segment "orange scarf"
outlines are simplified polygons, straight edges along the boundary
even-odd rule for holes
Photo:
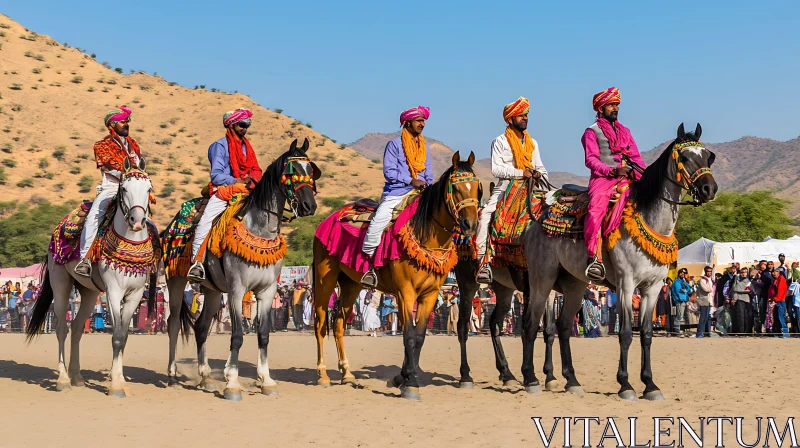
[[[521,139],[519,139],[509,125],[505,131],[505,135],[512,150],[515,166],[518,169],[523,170],[527,168],[534,168],[532,164],[532,157],[533,153],[536,149],[532,139],[526,130],[524,133],[524,149]]]
[[[426,146],[424,138],[421,134],[416,141],[411,133],[404,127],[402,131],[401,138],[404,153],[408,163],[411,176],[412,179],[416,179],[418,174],[425,170],[426,154]]]

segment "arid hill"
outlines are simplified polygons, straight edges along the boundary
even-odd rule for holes
[[[197,196],[202,186],[208,182],[207,147],[224,135],[221,119],[225,111],[241,107],[253,109],[253,126],[248,134],[263,168],[287,149],[293,139],[309,138],[311,145],[310,155],[325,173],[318,185],[320,198],[354,195],[379,196],[383,181],[380,165],[312,129],[310,124],[262,107],[245,95],[182,87],[158,76],[142,73],[124,74],[76,49],[67,47],[47,36],[30,31],[0,13],[0,152],[0,198],[4,201],[16,200],[20,204],[48,201],[59,205],[71,200],[91,199],[100,177],[95,166],[92,145],[107,133],[102,121],[106,111],[119,105],[127,105],[133,109],[131,134],[139,143],[148,162],[159,203],[154,207],[156,223],[166,225],[184,199]]]

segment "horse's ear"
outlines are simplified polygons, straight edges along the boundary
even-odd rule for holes
[[[307,151],[309,147],[309,142],[308,138],[305,138],[304,141],[302,148],[301,148],[304,153],[307,152]]]
[[[139,161],[138,167],[140,171],[146,172],[146,162],[144,157],[141,157]]]
[[[460,153],[461,152],[457,151],[453,154],[452,159],[453,169],[457,169],[460,162]]]
[[[677,140],[682,141],[685,137],[684,123],[681,123],[677,131]]]
[[[290,152],[294,152],[296,150],[298,141],[297,139],[294,139],[290,146]]]
[[[701,123],[697,123],[696,129],[694,133],[697,140],[698,141],[699,141],[702,133],[702,128],[700,124]]]
[[[469,156],[468,161],[471,167],[472,165],[473,167],[475,160],[475,156],[473,151],[471,151]]]
[[[128,157],[125,157],[123,161],[123,166],[124,172],[126,172],[130,171],[131,166],[130,161]]]

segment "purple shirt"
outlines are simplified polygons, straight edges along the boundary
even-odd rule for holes
[[[402,147],[401,136],[389,141],[386,146],[383,161],[383,171],[385,179],[385,184],[383,192],[383,196],[403,196],[412,190],[411,182],[412,180],[407,160]],[[426,181],[430,186],[433,182],[433,174],[430,156],[428,152],[428,146],[426,142],[426,154],[425,169],[418,174],[418,179]]]
[[[230,156],[228,146],[227,137],[224,137],[211,144],[208,151],[208,157],[211,164],[211,170],[210,177],[211,183],[217,186],[222,186],[231,185],[236,183],[236,179],[232,174],[232,170],[230,162]],[[246,155],[246,147],[243,141],[242,146],[243,155]]]

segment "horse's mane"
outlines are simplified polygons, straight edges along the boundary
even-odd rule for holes
[[[284,191],[280,181],[283,174],[284,167],[289,156],[289,152],[287,151],[270,164],[264,171],[262,178],[256,185],[253,191],[247,196],[239,213],[242,217],[253,207],[263,210],[268,210],[273,196]],[[281,212],[277,209],[276,212]]]
[[[414,234],[418,241],[423,245],[433,235],[434,229],[433,213],[439,205],[444,204],[446,189],[450,176],[456,171],[460,171],[474,173],[472,166],[467,161],[460,161],[456,170],[451,166],[445,171],[435,183],[427,188],[420,194],[418,208],[416,212],[410,221]]]
[[[670,164],[673,150],[676,144],[692,141],[699,141],[692,132],[688,132],[680,141],[677,139],[670,143],[658,158],[658,159],[646,168],[639,181],[635,182],[632,186],[631,193],[637,207],[641,210],[649,209],[657,201],[663,190],[663,184],[667,180],[666,173]]]

